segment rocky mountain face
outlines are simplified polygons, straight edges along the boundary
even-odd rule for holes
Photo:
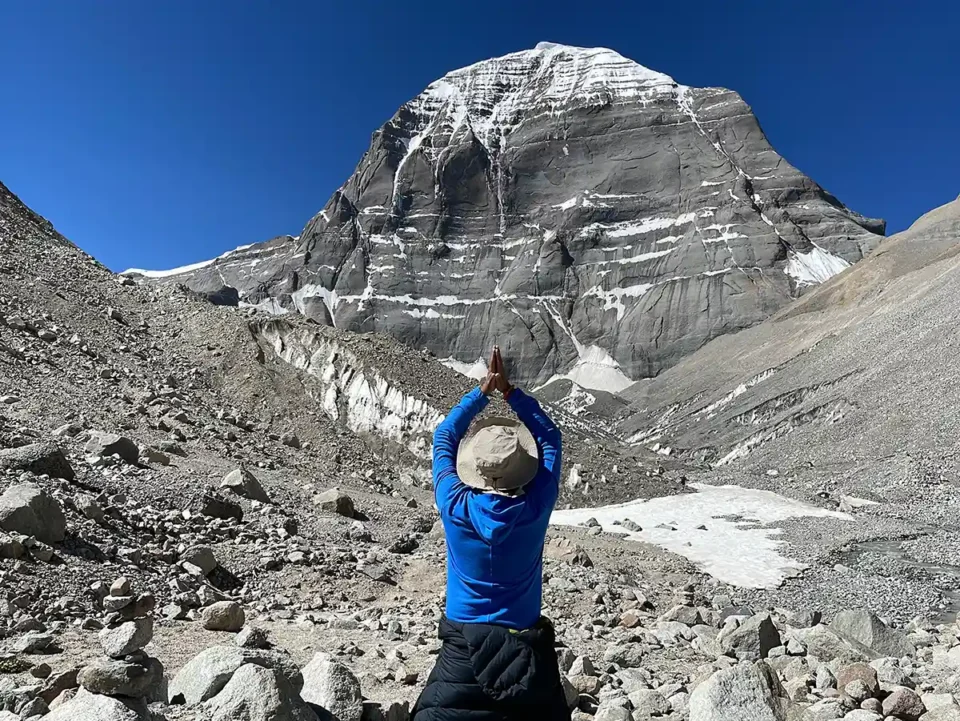
[[[274,313],[295,312],[342,329],[386,333],[416,348],[427,348],[463,372],[472,372],[476,360],[496,341],[517,361],[524,381],[541,384],[563,376],[595,390],[621,391],[636,379],[654,376],[717,336],[755,325],[797,296],[863,258],[881,239],[885,224],[856,215],[774,151],[742,97],[724,88],[690,88],[610,51],[541,43],[535,49],[485,61],[447,74],[405,105],[376,133],[358,168],[297,237],[283,237],[233,251],[211,261],[165,272],[134,271],[162,282],[183,283],[219,302],[249,304]]]
[[[950,379],[950,361],[960,350],[952,328],[960,308],[960,198],[923,216],[907,230],[887,239],[863,263],[818,288],[762,324],[738,334],[716,340],[657,378],[638,384],[627,394],[630,404],[621,427],[633,442],[670,445],[675,453],[721,468],[740,461],[748,466],[843,467],[857,458],[862,463],[884,463],[895,458],[945,452],[956,448],[954,421],[944,410],[960,402],[960,396]]]

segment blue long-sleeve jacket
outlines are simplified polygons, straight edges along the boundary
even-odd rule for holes
[[[456,458],[459,445],[474,418],[489,402],[477,387],[465,395],[435,431],[433,450],[433,475],[435,495],[447,539],[447,586],[446,615],[450,620],[466,623],[492,623],[516,629],[531,628],[540,617],[542,594],[542,554],[549,519],[558,497],[561,462],[561,433],[535,400],[516,388],[509,393],[508,402],[536,439],[540,452],[540,466],[536,476],[525,488],[524,494],[514,497],[482,492],[462,484],[456,472]]]

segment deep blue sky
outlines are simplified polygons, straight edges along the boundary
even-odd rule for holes
[[[484,58],[534,46],[539,40],[612,48],[685,84],[726,86],[739,91],[753,108],[776,149],[855,210],[887,219],[893,232],[960,193],[960,42],[960,6],[953,0],[905,3],[888,0],[809,0],[805,2],[686,0],[682,2],[529,0],[403,0],[292,1],[267,0],[12,0],[0,3],[3,40],[0,44],[0,179],[69,238],[112,268],[165,268],[205,259],[237,246],[285,233],[296,234],[352,171],[376,129],[404,102],[445,72]]]

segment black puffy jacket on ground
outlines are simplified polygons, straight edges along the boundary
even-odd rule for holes
[[[532,629],[516,632],[500,626],[456,623],[444,618],[440,622],[439,636],[443,643],[437,662],[414,710],[413,721],[570,721],[571,716],[566,704],[554,645],[555,635],[552,625],[545,619]]]

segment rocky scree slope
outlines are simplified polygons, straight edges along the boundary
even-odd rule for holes
[[[631,404],[619,424],[624,436],[641,447],[669,447],[671,456],[704,469],[694,476],[711,483],[732,483],[771,490],[856,514],[858,523],[829,529],[807,524],[785,525],[785,535],[795,552],[818,566],[805,579],[789,582],[775,598],[788,606],[816,600],[822,608],[859,596],[870,606],[903,607],[924,596],[913,584],[918,582],[939,590],[939,604],[956,613],[958,580],[960,456],[956,407],[960,401],[955,360],[960,349],[954,328],[960,308],[960,199],[928,213],[907,230],[884,241],[869,258],[753,328],[715,340],[657,378],[637,385],[628,395]]]
[[[950,455],[956,450],[957,428],[952,408],[959,399],[951,360],[958,353],[956,334],[951,331],[960,305],[958,254],[960,247],[960,199],[926,214],[907,230],[884,241],[868,259],[752,329],[714,341],[661,376],[637,385],[628,395],[631,403],[620,426],[634,442],[671,444],[677,454],[721,468],[739,461],[748,467],[770,465],[793,469],[809,463],[819,468],[851,468],[904,453]]]
[[[618,392],[636,379],[653,376],[716,336],[757,324],[804,291],[863,258],[879,242],[885,224],[856,215],[778,155],[769,144],[751,110],[735,92],[719,88],[690,88],[610,51],[542,43],[537,48],[485,61],[447,74],[401,108],[377,133],[354,173],[296,238],[283,237],[235,250],[215,260],[165,272],[134,271],[162,283],[181,282],[218,300],[254,305],[275,313],[294,312],[339,328],[386,333],[414,347],[427,348],[466,373],[494,341],[518,361],[525,383],[543,383],[562,375],[595,389]]]

